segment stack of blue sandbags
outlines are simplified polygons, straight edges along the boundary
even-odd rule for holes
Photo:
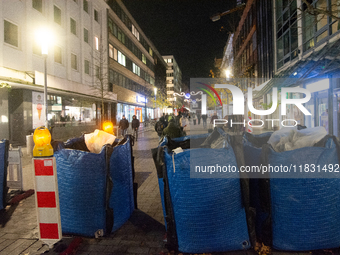
[[[159,179],[161,197],[164,197],[163,206],[167,228],[167,243],[168,249],[188,253],[222,252],[226,251],[248,249],[251,245],[248,226],[244,196],[240,178],[238,171],[228,173],[224,172],[220,175],[215,176],[205,173],[200,176],[194,176],[195,166],[206,166],[219,164],[221,166],[231,166],[239,168],[230,137],[221,129],[216,129],[210,134],[184,137],[173,140],[165,139],[159,148],[152,150]],[[178,147],[182,148],[174,151]]]
[[[8,188],[7,185],[7,173],[8,161],[9,141],[4,139],[0,141],[0,210],[6,208],[7,200],[6,200]]]
[[[254,158],[246,164],[253,165],[261,164],[264,166],[281,167],[291,168],[290,172],[271,172],[264,175],[256,188],[252,187],[250,192],[259,192],[259,203],[266,206],[262,207],[262,213],[267,213],[267,218],[258,220],[262,223],[259,233],[265,244],[271,246],[275,249],[290,251],[300,251],[326,249],[338,248],[340,245],[340,229],[339,225],[340,217],[340,188],[339,150],[340,146],[336,137],[332,136],[326,136],[317,142],[313,146],[278,152],[274,150],[270,144],[263,144],[261,154],[259,158]],[[252,138],[243,144],[245,145],[245,155],[251,160],[252,156],[246,155],[247,147]],[[260,218],[265,214],[260,214]]]
[[[86,236],[95,236],[96,233],[109,234],[123,225],[130,217],[135,207],[134,198],[133,182],[134,174],[131,137],[127,136],[121,140],[117,140],[111,145],[105,145],[98,154],[89,152],[85,144],[84,136],[68,140],[65,144],[59,143],[54,154],[56,159],[62,231],[65,234],[74,234]]]

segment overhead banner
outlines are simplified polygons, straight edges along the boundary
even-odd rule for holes
[[[40,127],[45,125],[45,116],[44,97],[44,93],[34,92],[32,92],[32,117],[33,129]]]

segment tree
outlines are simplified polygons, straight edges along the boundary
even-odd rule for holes
[[[101,34],[98,40],[98,49],[93,49],[90,54],[93,60],[92,65],[92,73],[94,77],[90,85],[93,95],[99,97],[101,102],[101,119],[103,119],[105,115],[104,108],[104,103],[105,99],[109,99],[112,95],[112,93],[109,89],[109,77],[108,66],[107,51],[104,47],[105,43]]]
[[[165,90],[164,88],[162,89],[158,89],[156,94],[156,98],[154,92],[152,92],[149,98],[150,98],[150,101],[155,108],[166,108],[172,105],[167,99],[167,95]]]

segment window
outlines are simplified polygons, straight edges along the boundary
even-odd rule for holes
[[[95,49],[98,50],[99,50],[99,41],[98,37],[95,37]]]
[[[109,46],[109,56],[110,58],[114,58],[114,49],[112,45],[110,43]]]
[[[32,3],[32,7],[40,12],[42,12],[42,0],[33,0]]]
[[[35,41],[34,40],[33,47],[33,53],[37,55],[40,55],[41,57],[42,53],[41,45]]]
[[[126,65],[126,60],[125,55],[123,55],[119,50],[118,53],[118,63],[119,63],[124,66]]]
[[[90,64],[88,60],[85,60],[84,63],[84,71],[86,74],[90,74]]]
[[[338,26],[336,21],[330,18],[324,14],[320,14],[316,16],[308,14],[306,10],[307,7],[304,3],[302,10],[304,11],[302,16],[303,36],[303,50],[305,51],[310,49],[314,47],[317,43],[321,41],[329,35],[333,34],[338,30]],[[318,9],[324,10],[328,10],[336,11],[339,5],[337,0],[333,0],[329,1],[325,0],[320,0],[316,1],[310,1],[313,6]]]
[[[118,40],[122,42],[124,45],[125,43],[125,34],[120,30],[122,29],[118,28],[118,32],[117,36]]]
[[[78,70],[77,63],[77,55],[71,53],[71,68],[75,70]]]
[[[18,26],[8,21],[4,20],[4,40],[5,42],[14,46],[18,47]]]
[[[76,31],[76,21],[74,19],[70,18],[70,28],[71,34],[72,32],[75,36],[77,34]]]
[[[138,66],[134,63],[133,64],[133,73],[138,74],[136,75],[140,76],[140,67]]]
[[[84,40],[87,44],[88,42],[88,31],[85,27],[84,29]]]
[[[277,32],[276,36],[277,54],[277,68],[281,67],[286,63],[295,58],[298,57],[298,40],[297,17],[297,1],[295,0],[290,1],[286,0],[282,2],[277,0],[276,3],[276,22]],[[245,54],[245,63],[248,58]]]
[[[62,64],[62,52],[61,47],[55,46],[54,49],[54,60],[57,64],[58,63]]]
[[[99,22],[99,15],[97,10],[94,10],[94,20],[98,22]]]
[[[142,55],[142,61],[145,65],[147,61],[146,58],[146,57],[143,53]]]
[[[112,58],[117,61],[118,59],[117,55],[118,55],[117,49],[115,48],[110,44],[109,45],[109,57]]]
[[[149,53],[152,57],[153,56],[153,52],[150,46],[149,49]]]
[[[88,13],[88,1],[87,0],[83,0],[83,7],[84,11]]]
[[[132,34],[139,40],[140,40],[139,36],[139,32],[138,31],[135,27],[136,26],[132,25]]]
[[[60,9],[56,6],[54,6],[54,22],[60,25],[61,25],[61,9]]]

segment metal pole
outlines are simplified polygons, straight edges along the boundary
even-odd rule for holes
[[[48,109],[47,92],[47,54],[45,54],[44,57],[44,98],[45,114],[45,126],[48,130]]]

